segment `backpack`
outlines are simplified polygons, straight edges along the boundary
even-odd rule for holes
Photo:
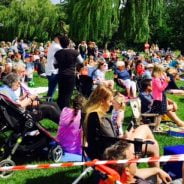
[[[75,109],[65,107],[62,111],[60,115],[59,127],[58,128],[57,135],[56,137],[62,147],[65,152],[76,154],[82,154],[82,127],[80,126],[81,124],[81,110],[78,110],[76,116],[75,113]]]

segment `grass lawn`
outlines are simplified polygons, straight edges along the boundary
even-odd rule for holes
[[[78,177],[81,172],[81,168],[77,167],[73,168],[65,168],[40,170],[20,171],[15,172],[13,176],[7,179],[0,179],[0,184],[56,184],[60,183],[65,184],[70,184]],[[178,138],[172,137],[165,135],[155,135],[156,138],[159,143],[160,147],[160,153],[163,154],[163,147],[167,145],[174,145],[183,144],[184,142],[183,138]],[[184,120],[184,103],[183,105],[184,100],[184,96],[168,95],[169,97],[170,98],[174,100],[178,105],[179,109],[177,113],[180,118]],[[57,126],[52,122],[47,120],[44,120],[43,124],[53,133],[57,131]],[[43,78],[41,78],[36,75],[35,76],[35,82],[36,86],[47,86],[47,80]],[[128,108],[127,106],[125,116],[126,117],[125,122],[128,122],[131,118],[132,114],[129,106]],[[28,161],[26,160],[21,163],[32,164],[44,163],[48,163],[48,161],[38,161],[40,160],[34,161]],[[184,86],[184,82],[182,81],[181,81],[177,84]],[[89,184],[91,182],[87,181],[83,183]],[[58,94],[56,94],[55,99],[57,95]]]

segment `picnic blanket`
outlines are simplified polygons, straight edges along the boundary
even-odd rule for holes
[[[175,124],[171,122],[167,122],[169,123],[161,123],[160,125],[164,133],[165,133],[171,136],[178,137],[184,137],[184,128],[179,127]]]
[[[34,88],[36,87],[32,88],[33,87],[30,88],[29,86],[29,89],[30,93],[36,95],[40,94],[45,93],[48,91],[48,87],[38,87]]]

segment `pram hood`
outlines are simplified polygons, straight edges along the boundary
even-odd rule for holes
[[[6,126],[10,129],[19,132],[21,132],[26,129],[24,128],[28,128],[34,125],[32,124],[34,123],[32,117],[27,111],[20,107],[20,105],[14,102],[9,98],[6,96],[2,94],[0,94],[0,124],[4,126]]]

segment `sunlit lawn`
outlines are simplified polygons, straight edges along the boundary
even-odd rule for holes
[[[0,184],[62,184],[71,184],[77,177],[81,172],[81,168],[76,167],[74,168],[52,169],[41,170],[19,171],[15,172],[13,176],[7,179],[0,179]],[[163,153],[163,147],[167,145],[172,145],[183,144],[183,138],[178,138],[172,137],[165,135],[157,135],[155,136],[158,141],[160,146],[160,151],[162,155]],[[179,96],[169,95],[169,98],[173,99],[178,105],[179,109],[177,113],[178,114],[180,118],[184,120],[184,112],[183,114],[184,108],[184,96]],[[43,123],[52,133],[56,132],[57,128],[57,127],[53,122],[45,120]],[[36,75],[35,76],[35,82],[36,86],[47,86],[47,80],[43,78],[41,78]],[[127,107],[126,110],[125,117],[125,123],[129,121],[131,119],[132,115],[130,108],[131,107]],[[49,161],[33,161],[27,162],[26,160],[21,162],[23,163],[30,164],[46,163]],[[179,85],[184,85],[184,82],[179,81]],[[87,181],[83,183],[89,184],[91,182]],[[110,73],[108,77],[109,79],[110,77]]]

